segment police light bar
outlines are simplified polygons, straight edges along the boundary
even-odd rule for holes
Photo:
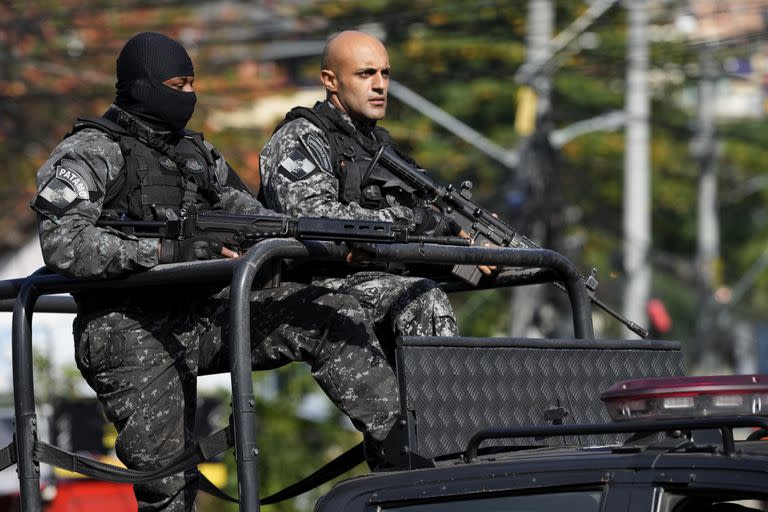
[[[731,375],[727,376],[706,376],[644,379],[623,381],[615,384],[600,395],[613,421],[691,418],[715,416],[759,415],[768,417],[768,375]]]

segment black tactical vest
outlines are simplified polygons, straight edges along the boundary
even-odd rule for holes
[[[162,143],[151,147],[125,128],[106,118],[78,119],[74,126],[72,133],[88,128],[94,128],[105,133],[118,143],[125,160],[125,170],[117,181],[109,185],[102,210],[101,218],[127,218],[139,220],[166,220],[175,218],[184,206],[195,205],[201,209],[209,209],[214,206],[221,188],[215,173],[215,155],[206,147],[201,134],[187,130],[174,145]]]
[[[368,138],[347,123],[338,111],[326,102],[318,102],[312,109],[297,107],[291,110],[277,127],[275,131],[290,121],[301,118],[309,121],[322,130],[328,138],[330,146],[330,155],[334,173],[339,182],[339,196],[343,204],[355,202],[366,208],[378,209],[401,205],[412,207],[416,205],[412,188],[390,173],[387,169],[373,161],[374,156],[382,144],[395,146],[388,132],[383,128],[375,127]]]

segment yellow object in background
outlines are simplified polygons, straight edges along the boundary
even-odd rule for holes
[[[534,133],[536,126],[537,94],[533,88],[526,86],[521,86],[517,95],[517,106],[515,122],[515,129],[518,135],[523,136],[528,136]]]
[[[213,484],[220,489],[224,489],[226,487],[228,474],[226,464],[222,462],[207,462],[198,465],[198,470]]]

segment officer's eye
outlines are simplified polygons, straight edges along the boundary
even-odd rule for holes
[[[185,90],[187,86],[193,87],[194,81],[194,77],[175,77],[167,80],[163,82],[163,84],[175,90],[181,91]]]

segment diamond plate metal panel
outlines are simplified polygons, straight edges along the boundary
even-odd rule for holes
[[[398,350],[398,366],[401,382],[402,401],[409,423],[409,442],[411,449],[422,456],[433,457],[462,451],[473,434],[486,428],[501,427],[519,427],[552,424],[544,418],[546,411],[562,406],[568,413],[562,423],[594,423],[611,421],[597,395],[617,381],[634,378],[683,375],[683,362],[679,347],[668,344],[660,348],[643,348],[636,343],[614,342],[614,346],[595,346],[589,343],[559,343],[559,339],[526,347],[526,340],[495,339],[479,340],[474,346],[465,339],[433,338],[411,346],[407,337]],[[580,438],[536,440],[534,444],[612,444],[624,438],[616,436],[584,436]],[[533,445],[530,439],[492,442],[494,444]]]

